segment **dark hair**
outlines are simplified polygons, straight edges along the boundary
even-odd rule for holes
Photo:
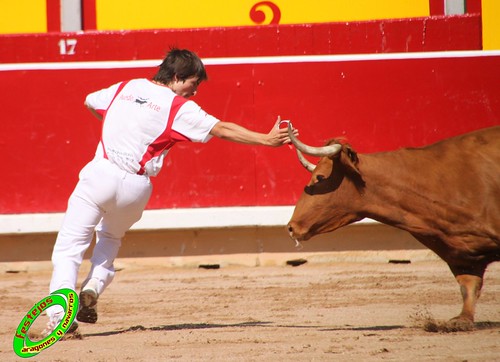
[[[152,80],[165,84],[168,84],[173,80],[175,75],[180,80],[184,81],[190,77],[197,76],[200,82],[208,79],[207,74],[204,66],[200,58],[193,52],[186,49],[171,48],[167,55],[162,62],[158,71]]]

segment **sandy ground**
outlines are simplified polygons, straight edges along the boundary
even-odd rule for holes
[[[419,261],[408,264],[370,263],[307,263],[300,266],[224,266],[219,269],[183,268],[167,267],[161,258],[123,259],[119,261],[120,269],[113,283],[99,299],[99,321],[95,324],[80,324],[81,339],[74,338],[60,341],[29,360],[40,361],[353,361],[500,361],[500,263],[490,265],[476,315],[476,329],[470,332],[426,332],[421,325],[427,319],[446,320],[458,314],[461,307],[461,298],[457,284],[445,264],[440,261]],[[15,329],[28,309],[46,295],[50,276],[50,263],[40,262],[17,268],[12,263],[0,273],[1,328],[0,361],[23,361],[14,354],[12,345]],[[46,316],[37,319],[30,332],[37,334],[43,329]]]

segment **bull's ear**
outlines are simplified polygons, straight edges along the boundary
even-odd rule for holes
[[[359,176],[361,176],[358,166],[359,158],[358,160],[357,152],[348,144],[344,144],[342,148],[342,150],[339,154],[339,158],[342,165],[346,168],[347,172],[355,174]]]

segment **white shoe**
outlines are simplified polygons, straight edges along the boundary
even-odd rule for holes
[[[79,299],[80,306],[76,318],[79,321],[87,323],[96,323],[98,317],[97,312],[97,306],[98,294],[97,290],[98,280],[94,279],[90,279],[84,287],[82,287],[82,291],[80,292]]]
[[[64,315],[64,312],[57,312],[51,317],[49,317],[49,320],[46,325],[46,328],[41,332],[42,338],[45,338],[52,334],[53,332],[58,326],[61,322]],[[78,324],[76,320],[75,320],[66,332],[66,334],[70,333],[74,333],[78,328]]]

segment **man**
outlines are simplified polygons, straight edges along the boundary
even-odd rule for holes
[[[162,167],[164,158],[171,147],[181,141],[208,142],[212,136],[239,143],[277,147],[290,142],[286,129],[279,129],[279,118],[268,134],[255,132],[233,123],[221,121],[208,114],[189,98],[195,95],[199,84],[208,78],[200,57],[190,51],[173,48],[167,55],[153,79],[135,79],[115,84],[108,88],[90,94],[86,97],[85,104],[94,116],[103,121],[102,133],[95,157],[81,170],[76,187],[69,199],[66,213],[53,250],[52,261],[54,267],[49,292],[64,288],[76,290],[77,275],[85,252],[88,248],[96,230],[96,243],[91,260],[91,270],[82,285],[80,296],[80,308],[76,317],[79,322],[93,323],[97,321],[97,300],[114,277],[113,263],[117,255],[122,238],[132,225],[140,219],[152,192],[150,177],[157,176]],[[61,306],[53,306],[47,310],[49,321],[43,333],[46,337],[58,326],[64,314]],[[71,329],[76,330],[76,322]]]

